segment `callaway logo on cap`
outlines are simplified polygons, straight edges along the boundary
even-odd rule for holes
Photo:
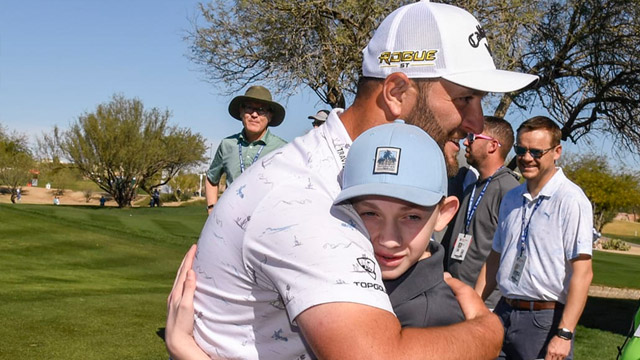
[[[403,72],[410,78],[442,78],[462,86],[486,92],[511,92],[525,87],[538,79],[535,75],[499,70],[495,67],[484,30],[473,16],[463,9],[449,5],[423,1],[400,7],[384,19],[366,48],[363,51],[363,73],[364,77],[383,78],[394,72]]]

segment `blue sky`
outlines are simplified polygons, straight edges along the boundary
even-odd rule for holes
[[[203,74],[187,59],[188,44],[183,38],[191,26],[190,22],[198,13],[196,0],[33,0],[29,1],[0,1],[0,123],[9,129],[28,134],[33,139],[57,125],[64,129],[81,114],[93,111],[98,104],[108,102],[116,92],[129,98],[138,97],[147,108],[155,107],[173,112],[172,123],[203,134],[214,151],[220,139],[241,130],[241,123],[228,115],[227,107],[231,97],[218,96],[220,89],[214,85],[203,81]],[[312,92],[306,91],[287,99],[275,96],[287,109],[287,115],[283,124],[273,129],[274,133],[289,141],[311,129],[307,116],[324,107]],[[612,144],[594,138],[592,149],[601,153],[608,153]],[[510,114],[507,118],[516,126],[527,117],[538,114]],[[574,152],[587,150],[587,144],[577,146],[565,143],[565,149]],[[630,166],[637,169],[639,164],[631,161]]]
[[[95,110],[97,105],[109,101],[114,93],[119,93],[129,98],[138,97],[147,108],[156,107],[173,111],[172,123],[200,133],[209,140],[209,146],[217,146],[220,139],[241,130],[241,123],[228,115],[227,108],[230,97],[218,97],[219,90],[214,85],[204,82],[202,74],[186,57],[189,45],[183,38],[190,27],[190,19],[197,15],[197,1],[141,0],[116,0],[104,1],[82,0],[32,1],[0,1],[0,123],[9,129],[28,134],[33,137],[51,129],[56,124],[64,129],[81,114]],[[314,113],[321,106],[313,94],[300,94],[289,99],[275,98],[288,108],[285,122],[272,131],[289,141],[311,128],[311,121],[305,117]]]

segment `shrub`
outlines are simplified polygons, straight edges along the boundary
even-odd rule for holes
[[[91,189],[86,189],[82,191],[84,192],[83,193],[85,198],[86,203],[89,203],[91,199],[93,194],[93,190]]]
[[[608,250],[629,251],[631,247],[630,245],[623,241],[619,239],[608,239],[601,242],[602,246],[603,249]]]

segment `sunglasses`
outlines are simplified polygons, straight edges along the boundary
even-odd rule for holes
[[[486,135],[480,134],[469,133],[466,138],[469,144],[472,144],[475,140],[480,139],[488,140],[497,142],[499,147],[501,146],[501,143],[496,139]]]
[[[249,105],[243,105],[240,107],[244,110],[243,111],[249,114],[253,114],[253,112],[256,112],[259,116],[263,116],[271,110],[267,107],[256,107]]]
[[[517,156],[524,156],[528,151],[532,157],[536,159],[539,159],[551,150],[557,147],[553,146],[547,149],[531,149],[523,147],[518,145],[514,145],[514,150]]]

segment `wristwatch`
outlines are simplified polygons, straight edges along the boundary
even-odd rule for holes
[[[215,204],[211,204],[207,206],[207,210],[209,210],[213,208]]]
[[[556,335],[561,338],[567,340],[571,340],[573,336],[573,332],[566,328],[558,328],[557,333]]]

